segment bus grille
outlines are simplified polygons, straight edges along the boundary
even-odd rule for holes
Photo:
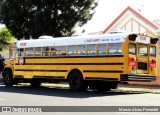
[[[141,70],[147,70],[147,63],[143,62],[138,62],[138,69]]]

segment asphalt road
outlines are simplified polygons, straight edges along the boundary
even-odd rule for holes
[[[0,86],[0,106],[83,106],[79,109],[82,111],[86,110],[86,106],[137,106],[160,106],[160,94],[152,93],[148,93],[140,91],[135,91],[129,90],[131,91],[125,90],[127,89],[123,90],[122,89],[121,87],[120,90],[115,90],[108,92],[100,92],[92,91],[76,92],[70,91],[67,87],[51,86],[44,86],[37,88],[31,88],[30,86],[24,85],[23,86],[5,87],[2,83]],[[131,114],[141,115],[145,115],[144,114],[135,112]],[[116,114],[121,114],[123,113],[127,115],[128,112],[121,112],[119,113],[113,113]],[[93,109],[97,109],[97,111],[103,111],[103,109],[95,108]],[[89,112],[92,108],[88,107]],[[156,111],[153,113],[158,115]],[[145,114],[150,115],[150,112]],[[60,114],[59,112],[56,114]],[[100,113],[103,114],[102,112]]]

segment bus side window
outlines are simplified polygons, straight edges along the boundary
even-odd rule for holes
[[[51,47],[50,56],[58,56],[58,47]]]
[[[73,46],[68,46],[68,55],[71,56],[75,56],[76,54],[76,45],[71,45]]]
[[[96,45],[94,44],[88,44],[87,49],[88,50],[87,55],[96,55]]]
[[[83,55],[81,56],[85,55],[85,45],[78,45],[78,55],[80,56]]]
[[[35,56],[41,56],[41,48],[40,47],[36,47],[35,50]]]
[[[106,55],[106,44],[98,44],[98,55]]]
[[[18,49],[17,53],[18,51],[18,56],[24,56],[24,50],[21,48],[19,49]]]
[[[60,46],[59,49],[59,55],[66,55],[66,46]]]
[[[108,46],[108,54],[111,55],[118,55],[122,54],[122,44],[120,43],[109,43]]]
[[[33,56],[33,48],[26,48],[25,55],[26,56],[28,57]]]
[[[43,47],[42,52],[42,56],[49,56],[49,47]]]

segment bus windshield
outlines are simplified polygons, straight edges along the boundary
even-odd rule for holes
[[[139,44],[138,51],[138,55],[143,56],[147,56],[148,54],[148,50],[147,45],[141,44]]]

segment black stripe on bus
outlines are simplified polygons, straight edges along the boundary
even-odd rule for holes
[[[46,56],[42,57],[34,57],[36,56],[32,57],[23,57],[26,59],[41,58],[92,58],[99,57],[99,58],[103,57],[101,58],[106,57],[124,57],[124,55],[100,55],[94,56],[96,55],[91,56],[87,55],[89,56],[55,56],[51,57],[50,55],[50,57],[48,56],[44,57]]]
[[[98,73],[123,73],[123,71],[119,70],[83,70],[83,72]]]
[[[33,76],[34,79],[64,79],[66,77],[64,76]],[[24,79],[24,76],[22,75],[15,75],[14,78],[17,79]]]
[[[125,63],[26,63],[23,65],[122,65]],[[19,65],[17,62],[15,65]]]
[[[14,78],[24,78],[23,75],[15,75]]]
[[[46,70],[34,69],[15,69],[15,71],[30,71],[34,72],[32,71],[39,72],[68,72],[68,70]]]
[[[86,80],[105,80],[109,81],[107,80],[114,81],[118,81],[118,78],[105,78],[93,77],[85,77]]]
[[[33,76],[33,78],[38,79],[64,79],[66,77],[64,76]]]

